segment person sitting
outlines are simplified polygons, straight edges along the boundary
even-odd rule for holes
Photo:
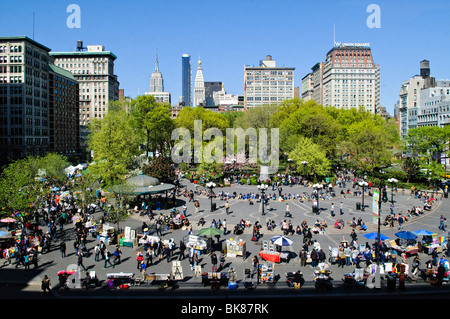
[[[365,223],[363,222],[361,222],[361,224],[359,228],[359,230],[367,231],[365,230],[367,230],[367,227]]]

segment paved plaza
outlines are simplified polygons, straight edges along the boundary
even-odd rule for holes
[[[300,202],[296,197],[286,201],[272,200],[265,208],[265,216],[261,212],[261,205],[257,201],[251,206],[248,199],[229,199],[230,208],[227,216],[225,208],[225,201],[215,197],[213,201],[217,206],[215,211],[211,211],[211,200],[203,195],[194,195],[200,204],[199,213],[195,212],[194,202],[183,196],[177,197],[177,208],[180,212],[184,203],[187,208],[187,217],[193,225],[194,235],[203,227],[196,224],[203,217],[206,222],[205,227],[209,227],[213,219],[227,222],[227,234],[219,236],[221,244],[214,246],[218,255],[225,240],[231,238],[245,241],[247,253],[246,257],[226,257],[225,268],[233,267],[236,271],[238,283],[244,279],[244,269],[252,268],[252,256],[258,255],[262,248],[262,242],[282,233],[279,224],[284,220],[291,221],[295,228],[305,220],[311,228],[317,220],[325,221],[328,226],[323,234],[313,234],[312,239],[318,243],[328,257],[328,247],[337,247],[343,240],[351,242],[350,235],[352,228],[347,225],[347,221],[360,218],[368,226],[366,231],[356,229],[358,244],[372,244],[373,240],[366,239],[363,234],[377,231],[377,225],[373,223],[372,208],[372,197],[365,193],[365,211],[357,210],[357,203],[361,203],[362,197],[352,195],[354,190],[351,185],[346,185],[352,194],[342,197],[339,187],[335,187],[336,197],[319,201],[320,214],[313,214],[311,201]],[[73,225],[67,225],[59,236],[63,236],[67,241],[67,251],[65,259],[60,257],[59,240],[54,240],[51,252],[41,255],[38,269],[34,270],[32,266],[27,272],[21,265],[18,269],[13,265],[3,265],[0,272],[1,282],[5,284],[23,284],[23,290],[17,293],[26,296],[27,291],[40,290],[40,283],[44,275],[50,277],[54,287],[53,296],[60,298],[69,298],[77,295],[84,296],[88,293],[79,289],[72,289],[68,291],[59,290],[57,273],[62,270],[66,270],[69,265],[78,263],[72,245]],[[157,286],[143,285],[129,288],[126,293],[128,296],[139,295],[155,298],[180,297],[189,289],[189,295],[193,296],[192,290],[204,297],[227,295],[245,296],[247,293],[241,284],[234,292],[225,287],[215,291],[201,285],[201,278],[194,275],[187,258],[181,261],[184,279],[178,283],[179,289],[169,292],[161,290]],[[283,249],[291,252],[292,257],[289,261],[275,264],[275,272],[278,276],[278,280],[274,285],[260,284],[255,291],[284,295],[295,293],[292,288],[286,289],[285,272],[301,270],[305,280],[301,293],[314,292],[314,269],[309,265],[301,267],[297,256],[303,244],[303,236],[295,234],[288,237],[294,241],[291,246]],[[84,258],[84,266],[90,271],[94,270],[104,288],[97,288],[97,293],[107,297],[118,295],[106,289],[106,274],[114,272],[134,273],[136,277],[141,277],[136,260],[136,248],[121,247],[123,254],[120,263],[114,269],[110,268],[103,269],[104,261],[95,262],[93,255]],[[438,229],[440,215],[448,216],[449,200],[438,194],[437,199],[431,211],[426,211],[423,215],[411,218],[403,225],[403,230],[414,231],[422,228],[435,232],[441,237],[448,234]],[[412,196],[409,190],[394,192],[394,214],[405,213],[414,206],[423,206],[423,201]],[[260,239],[256,242],[252,241],[252,227],[246,228],[243,234],[237,235],[233,234],[233,227],[242,220],[249,220],[252,226],[257,220],[262,226]],[[132,213],[128,219],[120,224],[120,227],[128,226],[139,232],[144,221],[154,230],[154,225],[147,217]],[[215,189],[216,195],[221,191],[239,194],[258,194],[257,186],[243,185],[233,185]],[[331,264],[331,268],[334,287],[340,288],[345,273],[354,272],[354,266],[339,268],[337,264]],[[155,264],[150,266],[147,272],[161,274],[170,273],[172,264],[165,259],[159,261],[154,257]],[[163,230],[162,240],[172,239],[178,244],[187,234],[186,230]],[[285,185],[281,193],[295,195],[304,193],[311,194],[312,188],[296,185],[291,186]],[[212,268],[209,254],[200,256],[200,263],[203,272],[210,272]],[[396,239],[397,225],[392,228],[381,225],[381,233],[391,239]],[[184,179],[181,185],[189,190],[202,190],[202,186],[197,186]],[[381,220],[390,212],[390,202],[382,203]],[[91,253],[99,241],[92,236],[88,241],[87,247]],[[269,219],[275,221],[276,226],[275,230],[267,230],[265,222]],[[335,229],[334,224],[337,219],[342,219],[345,223],[344,229]],[[287,203],[289,204],[292,217],[284,217]],[[423,268],[425,263],[431,256],[420,254]],[[273,190],[269,187],[267,196],[278,195],[278,190]],[[170,210],[155,210],[155,214],[168,214]],[[375,293],[379,290],[364,288],[364,292]],[[336,216],[332,217],[330,211],[333,202]],[[176,249],[171,261],[179,259]],[[386,291],[386,281],[382,280],[382,291]],[[340,215],[339,208],[341,201],[343,205],[343,215]],[[426,289],[438,289],[428,284]],[[93,216],[98,219],[101,213],[97,212]],[[112,251],[114,247],[109,246],[107,250]],[[392,194],[389,188],[389,201]],[[414,285],[408,282],[407,287]],[[277,286],[281,290],[274,290]]]

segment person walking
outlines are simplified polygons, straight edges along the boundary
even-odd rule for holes
[[[214,251],[211,254],[211,260],[212,268],[212,272],[217,272],[217,263],[218,261],[217,256]]]
[[[299,253],[300,265],[301,267],[305,267],[306,266],[307,254],[306,250],[303,247]]]
[[[100,249],[100,245],[98,243],[94,248],[94,261],[97,262],[99,261],[100,251],[101,253]]]
[[[114,261],[114,265],[116,264],[120,264],[121,260],[121,255],[122,253],[119,247],[119,245],[116,245],[116,248],[113,254],[115,258]]]
[[[334,202],[333,204],[332,202],[330,211],[331,213],[331,217],[334,217],[335,216],[334,209]]]
[[[65,241],[61,241],[59,249],[61,253],[61,258],[65,258],[66,254],[66,245]]]
[[[152,247],[148,247],[145,255],[146,259],[146,267],[147,269],[149,265],[153,265],[153,251]]]
[[[45,275],[41,282],[41,288],[43,291],[44,295],[46,295],[47,291],[50,292],[51,290],[51,282],[47,275]]]
[[[105,260],[106,257],[105,252],[107,252],[106,244],[102,241],[100,243],[100,253],[102,257],[102,260]]]
[[[186,247],[183,241],[181,240],[180,239],[179,248],[179,256],[178,260],[184,260],[185,258],[185,253]]]
[[[111,255],[106,249],[104,253],[105,255],[105,260],[103,269],[105,269],[107,264],[108,262],[109,264],[112,268],[116,267],[111,263]]]
[[[340,206],[340,215],[341,215],[345,214],[343,212],[343,204],[341,201]]]
[[[229,213],[229,204],[227,200],[225,204],[226,215],[230,214]]]
[[[78,267],[82,267],[84,271],[88,271],[87,270],[83,263],[83,255],[81,251],[78,252],[78,256],[77,263]]]
[[[222,223],[223,230],[223,234],[226,235],[227,233],[227,223],[225,218]]]
[[[220,263],[219,266],[219,271],[223,269],[225,261],[225,256],[224,252],[221,252],[221,254],[219,258]]]
[[[137,254],[136,260],[137,262],[137,269],[139,270],[140,267],[144,260],[144,256],[142,252],[140,250]]]

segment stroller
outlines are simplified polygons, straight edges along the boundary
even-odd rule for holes
[[[243,284],[245,289],[248,290],[255,289],[256,287],[256,285],[253,279],[252,269],[244,269],[244,277]]]

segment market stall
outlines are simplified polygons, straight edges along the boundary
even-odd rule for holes
[[[241,239],[237,240],[233,240],[231,237],[229,240],[226,240],[226,245],[227,257],[231,257],[242,256],[245,260],[246,256],[246,242]]]
[[[447,238],[444,236],[437,236],[437,234],[423,229],[411,232],[419,236],[423,236],[421,241],[419,241],[420,251],[421,251],[427,254],[432,254],[435,249],[438,253],[441,253],[446,246],[447,244]]]
[[[270,251],[261,251],[260,250],[259,255],[263,260],[272,262],[276,263],[280,263],[281,259],[280,258],[281,253],[280,252]]]
[[[205,240],[200,236],[192,235],[188,235],[183,238],[183,241],[187,249],[193,248],[195,252],[199,255],[206,250],[207,246],[207,244]]]
[[[412,233],[408,231],[401,231],[394,234],[398,237],[396,240],[390,240],[386,242],[388,247],[396,251],[397,252],[402,254],[413,255],[417,254],[419,252],[419,248],[418,244],[416,240],[417,236]]]
[[[274,263],[260,263],[262,264],[258,264],[258,282],[265,283],[274,283],[275,281]]]

